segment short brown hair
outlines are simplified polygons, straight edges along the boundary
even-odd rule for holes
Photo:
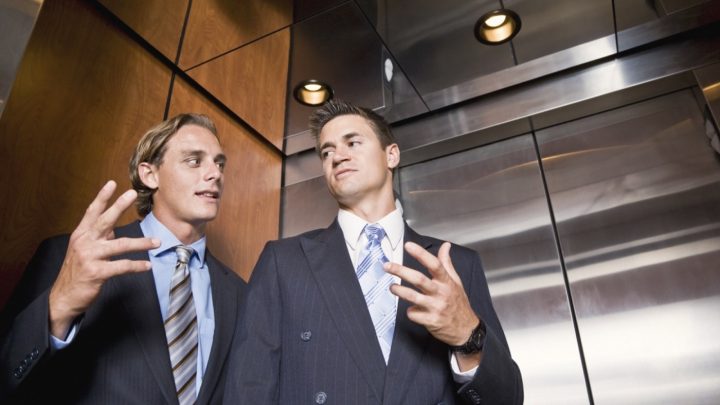
[[[319,154],[319,135],[325,125],[334,118],[344,115],[355,115],[363,117],[368,123],[377,137],[383,149],[396,142],[389,125],[383,117],[371,110],[366,108],[356,106],[342,100],[332,99],[313,112],[309,119],[309,128],[316,141],[316,149]]]
[[[162,164],[169,140],[185,125],[196,125],[207,129],[217,137],[217,130],[212,120],[204,114],[184,113],[164,121],[147,131],[139,141],[129,162],[129,174],[132,187],[137,193],[136,208],[139,215],[143,217],[150,213],[153,207],[153,196],[155,189],[148,188],[141,180],[137,169],[141,163],[148,163],[157,166]]]

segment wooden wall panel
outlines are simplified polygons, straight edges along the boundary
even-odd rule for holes
[[[169,87],[170,72],[99,13],[92,2],[53,0],[44,3],[0,123],[0,159],[4,166],[0,174],[0,221],[3,225],[0,235],[0,306],[5,301],[39,242],[50,235],[72,231],[102,184],[109,179],[116,179],[123,190],[129,188],[127,165],[131,152],[139,137],[151,126],[161,121]],[[129,211],[120,222],[128,222],[137,216]]]
[[[181,34],[187,11],[188,0],[98,0],[100,2],[137,33],[173,62],[176,58]]]
[[[272,32],[288,26],[292,23],[292,0],[194,0],[192,4],[180,59],[180,66],[184,69],[188,69],[219,55],[239,47]]]
[[[284,132],[285,106],[290,40],[290,29],[287,28],[188,71],[189,75],[275,145],[282,149]]]
[[[239,275],[247,280],[265,242],[278,237],[282,160],[279,153],[250,134],[242,127],[197,92],[183,80],[176,78],[171,103],[170,116],[183,112],[198,112],[206,114],[213,119],[217,127],[221,143],[228,160],[225,172],[225,184],[219,216],[208,226],[208,244],[212,252],[226,264],[234,269]]]

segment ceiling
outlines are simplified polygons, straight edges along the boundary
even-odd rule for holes
[[[717,22],[720,18],[720,0],[555,0],[551,1],[529,0],[445,0],[441,2],[434,0],[295,0],[288,95],[297,83],[307,79],[317,79],[332,85],[336,97],[377,110],[392,122],[398,122],[524,84],[540,78],[630,53],[667,38]],[[507,8],[516,12],[522,20],[522,29],[512,41],[496,46],[483,45],[474,38],[473,29],[478,17],[497,8]],[[307,133],[307,118],[314,108],[301,105],[289,96],[287,109],[285,153],[291,154],[312,148],[313,144]],[[387,80],[386,63],[392,64],[392,78]]]

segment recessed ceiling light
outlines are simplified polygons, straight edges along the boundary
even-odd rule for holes
[[[333,97],[333,90],[329,85],[314,79],[310,79],[302,82],[297,85],[294,90],[294,96],[297,101],[304,105],[313,106],[320,106]]]
[[[518,15],[513,11],[506,9],[498,9],[486,13],[478,19],[475,25],[475,36],[481,42],[488,45],[498,45],[506,42],[512,39],[519,31],[521,27],[521,21]]]

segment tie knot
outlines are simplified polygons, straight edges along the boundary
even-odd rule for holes
[[[369,224],[365,226],[364,232],[369,242],[375,242],[380,243],[385,236],[385,232],[383,228],[378,224]]]
[[[176,251],[177,257],[179,263],[187,264],[189,261],[193,253],[193,249],[185,246],[180,245],[176,247]]]

